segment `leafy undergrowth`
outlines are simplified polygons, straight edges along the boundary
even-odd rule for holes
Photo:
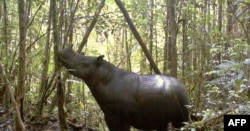
[[[99,108],[93,107],[92,112],[91,114],[89,111],[90,111],[88,108],[88,112],[87,114],[86,111],[84,116],[82,116],[82,119],[67,119],[69,130],[74,131],[89,131],[106,130],[106,127],[105,122],[101,121],[104,120]],[[58,118],[56,114],[51,114],[50,116],[39,118],[38,120],[34,120],[30,117],[31,115],[30,114],[26,114],[24,120],[25,118],[25,124],[24,122],[27,131],[60,131],[60,127]],[[14,124],[15,126],[14,117],[14,112],[13,110],[5,111],[2,106],[1,104],[0,107],[0,131],[11,131],[15,130]],[[96,118],[100,121],[95,120],[91,120],[95,117],[97,117],[97,114],[93,115],[92,113],[96,113],[100,113],[99,118]]]

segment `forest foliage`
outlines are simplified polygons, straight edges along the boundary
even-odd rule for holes
[[[53,128],[60,128],[47,121],[56,121],[59,107],[57,103],[57,99],[64,98],[63,108],[68,119],[77,123],[83,123],[84,128],[103,130],[107,129],[101,112],[93,97],[85,84],[81,80],[66,73],[65,69],[60,66],[56,55],[58,51],[73,44],[75,50],[89,56],[105,55],[105,59],[116,66],[125,70],[141,74],[155,74],[157,69],[163,74],[176,77],[186,86],[192,106],[191,111],[195,114],[203,117],[199,120],[205,120],[224,113],[241,114],[250,114],[250,81],[250,0],[207,0],[201,1],[193,0],[189,1],[183,0],[123,0],[122,2],[130,19],[127,19],[117,3],[121,0],[61,0],[55,1],[33,0],[23,0],[19,1],[13,0],[2,0],[0,4],[0,109],[0,128],[6,129],[9,125],[14,126],[14,113],[15,106],[19,109],[21,118],[27,129],[33,130],[33,123],[40,123],[41,127],[49,126]],[[204,125],[207,129],[222,128],[223,124],[221,118],[216,121],[209,121]],[[12,105],[13,101],[8,88],[14,93],[16,104]],[[60,88],[63,92],[59,98],[57,94]],[[128,20],[132,23],[136,30],[133,29]],[[23,128],[18,124],[16,129]],[[10,123],[3,122],[10,119]]]

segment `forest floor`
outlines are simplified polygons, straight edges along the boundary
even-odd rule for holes
[[[57,118],[57,116],[53,116],[49,117],[40,118],[40,120],[32,121],[32,120],[27,114],[25,117],[25,122],[26,130],[29,131],[60,131],[60,128],[59,121]],[[15,130],[14,123],[14,112],[13,110],[9,111],[5,111],[0,104],[0,131],[13,131]],[[77,122],[76,120],[70,123],[73,124],[80,126],[77,128],[70,126],[69,125],[69,130],[72,131],[94,131],[96,130],[87,127],[86,125],[80,123],[83,123],[81,122]],[[69,122],[68,124],[70,125]]]

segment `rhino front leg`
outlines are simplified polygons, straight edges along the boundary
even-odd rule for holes
[[[105,115],[105,120],[108,127],[110,131],[130,131],[130,126],[123,120],[119,117],[115,116]]]

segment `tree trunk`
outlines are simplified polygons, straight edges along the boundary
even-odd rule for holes
[[[38,118],[42,116],[43,114],[43,104],[45,100],[46,93],[48,89],[48,72],[50,57],[50,36],[51,24],[52,10],[51,6],[50,6],[48,22],[47,33],[46,43],[45,48],[43,61],[43,65],[42,76],[39,92],[40,94],[39,96],[37,105],[38,107],[36,111],[35,117]]]
[[[227,37],[230,38],[231,38],[232,34],[230,33],[232,33],[233,23],[233,16],[232,18],[234,11],[233,13],[234,8],[232,4],[232,1],[231,0],[227,0],[227,20],[226,29]],[[229,41],[226,41],[224,47],[225,55],[223,59],[229,60],[229,54],[228,50],[230,46],[230,45]]]
[[[125,41],[126,53],[126,64],[127,62],[126,69],[128,71],[132,71],[131,58],[131,53],[128,40],[127,41],[128,37],[128,32],[126,28],[127,27],[123,27],[124,37]]]
[[[0,14],[0,20],[3,19],[3,32],[1,32],[1,35],[3,39],[4,44],[1,45],[0,48],[4,49],[3,52],[0,53],[0,56],[6,55],[5,56],[6,57],[5,59],[8,59],[9,57],[9,53],[8,49],[10,33],[9,32],[9,26],[8,21],[9,23],[8,15],[7,4],[6,0],[3,0],[3,9],[0,5],[0,12],[3,12],[1,13]],[[2,77],[0,80],[0,101],[3,101],[3,105],[6,110],[8,110],[10,107],[11,106],[9,101],[9,97],[8,93],[5,93],[6,89],[6,87],[4,83],[3,82]],[[6,60],[3,67],[7,67],[9,66],[9,62],[10,61]],[[9,73],[7,69],[8,68],[6,68],[5,72],[8,74]],[[2,58],[0,58],[0,63],[3,59],[4,61],[4,57]],[[3,18],[2,16],[3,14]]]
[[[59,29],[57,19],[58,14],[57,13],[57,9],[56,2],[55,0],[51,0],[50,2],[52,18],[53,33],[54,51],[54,71],[57,75],[57,79],[58,78],[56,82],[57,93],[58,107],[58,114],[60,126],[60,129],[61,131],[68,130],[68,125],[67,127],[65,112],[63,107],[64,103],[64,92],[63,87],[61,81],[61,76],[59,72],[60,68],[59,61],[57,56],[59,49],[59,45],[61,45],[62,44],[59,38]]]
[[[10,82],[7,77],[5,72],[4,71],[2,64],[1,62],[0,65],[0,74],[2,77],[3,83],[5,83],[5,86],[7,90],[8,95],[9,94],[11,101],[12,104],[14,109],[15,109],[16,119],[16,123],[18,126],[19,127],[15,129],[19,129],[21,131],[25,131],[25,127],[20,114],[18,105],[16,101],[15,102],[14,94],[13,94],[11,89],[10,86],[11,86]]]
[[[58,102],[57,100],[58,104],[57,102],[58,106],[58,118],[59,118],[61,131],[68,131],[68,126],[66,120],[66,114],[64,110],[64,104],[65,102],[64,95],[63,95],[65,91],[64,92],[63,88],[64,90],[61,78],[59,72],[57,75],[56,85],[57,89],[57,98]]]
[[[168,42],[168,38],[169,40],[168,35],[169,30],[168,32],[169,28],[168,27],[168,17],[167,13],[166,13],[166,17],[165,17],[166,19],[163,24],[164,26],[164,55],[163,70],[163,74],[168,74],[168,69],[169,71],[168,67],[169,63],[168,58],[169,53],[167,52],[169,52],[168,48],[169,50],[168,46],[169,48]],[[167,12],[168,12],[167,10],[166,8],[166,12]],[[167,0],[166,3],[167,5]]]
[[[182,78],[184,85],[186,81],[185,77],[186,79],[187,75],[187,74],[190,68],[189,68],[191,64],[190,65],[190,61],[189,56],[190,56],[189,51],[187,33],[186,15],[186,13],[184,13],[184,18],[182,22]]]
[[[18,81],[18,85],[16,93],[16,100],[19,110],[22,120],[24,120],[23,108],[23,104],[25,89],[26,71],[26,66],[25,62],[26,52],[25,53],[26,47],[26,37],[27,29],[26,25],[27,25],[26,21],[25,10],[25,1],[23,0],[18,0],[18,4],[19,22],[19,70]],[[17,122],[16,129],[17,130],[22,130],[22,125],[19,125]]]
[[[150,9],[150,16],[149,31],[149,35],[150,33],[149,40],[149,50],[152,57],[153,57],[153,46],[154,32],[153,33],[154,25],[154,0],[151,0],[150,7],[151,11]],[[150,74],[154,73],[153,72],[152,73],[153,69],[151,65],[150,66]]]
[[[3,36],[5,45],[4,50],[5,48],[5,57],[7,57],[8,59],[9,56],[8,46],[9,42],[9,35],[10,31],[9,30],[9,26],[8,21],[9,23],[8,16],[7,4],[6,0],[3,0],[3,12],[4,12],[3,16],[4,14],[3,19],[3,24],[4,22],[3,31],[4,31]],[[6,64],[4,65],[6,68],[5,72],[8,73],[9,73],[7,69],[8,66],[9,68],[9,62],[8,60],[4,63]]]
[[[218,16],[218,31],[221,32],[222,30],[222,25],[223,17],[222,12],[223,14],[222,7],[222,2],[219,2]],[[221,52],[219,52],[216,54],[216,58],[219,62],[220,64],[221,60]]]
[[[175,19],[175,0],[168,0],[167,3],[167,10],[168,28],[169,33],[168,34],[168,59],[169,63],[170,75],[174,77],[177,77],[177,52],[176,45],[177,29],[177,25]]]
[[[250,17],[248,17],[247,22],[248,23],[246,29],[247,27],[246,31],[247,29],[246,37],[248,45],[250,45]],[[248,49],[248,54],[250,54],[250,49]],[[250,10],[248,10],[248,14],[250,14]]]
[[[219,6],[218,15],[218,30],[221,31],[222,31],[222,2],[219,2]]]

